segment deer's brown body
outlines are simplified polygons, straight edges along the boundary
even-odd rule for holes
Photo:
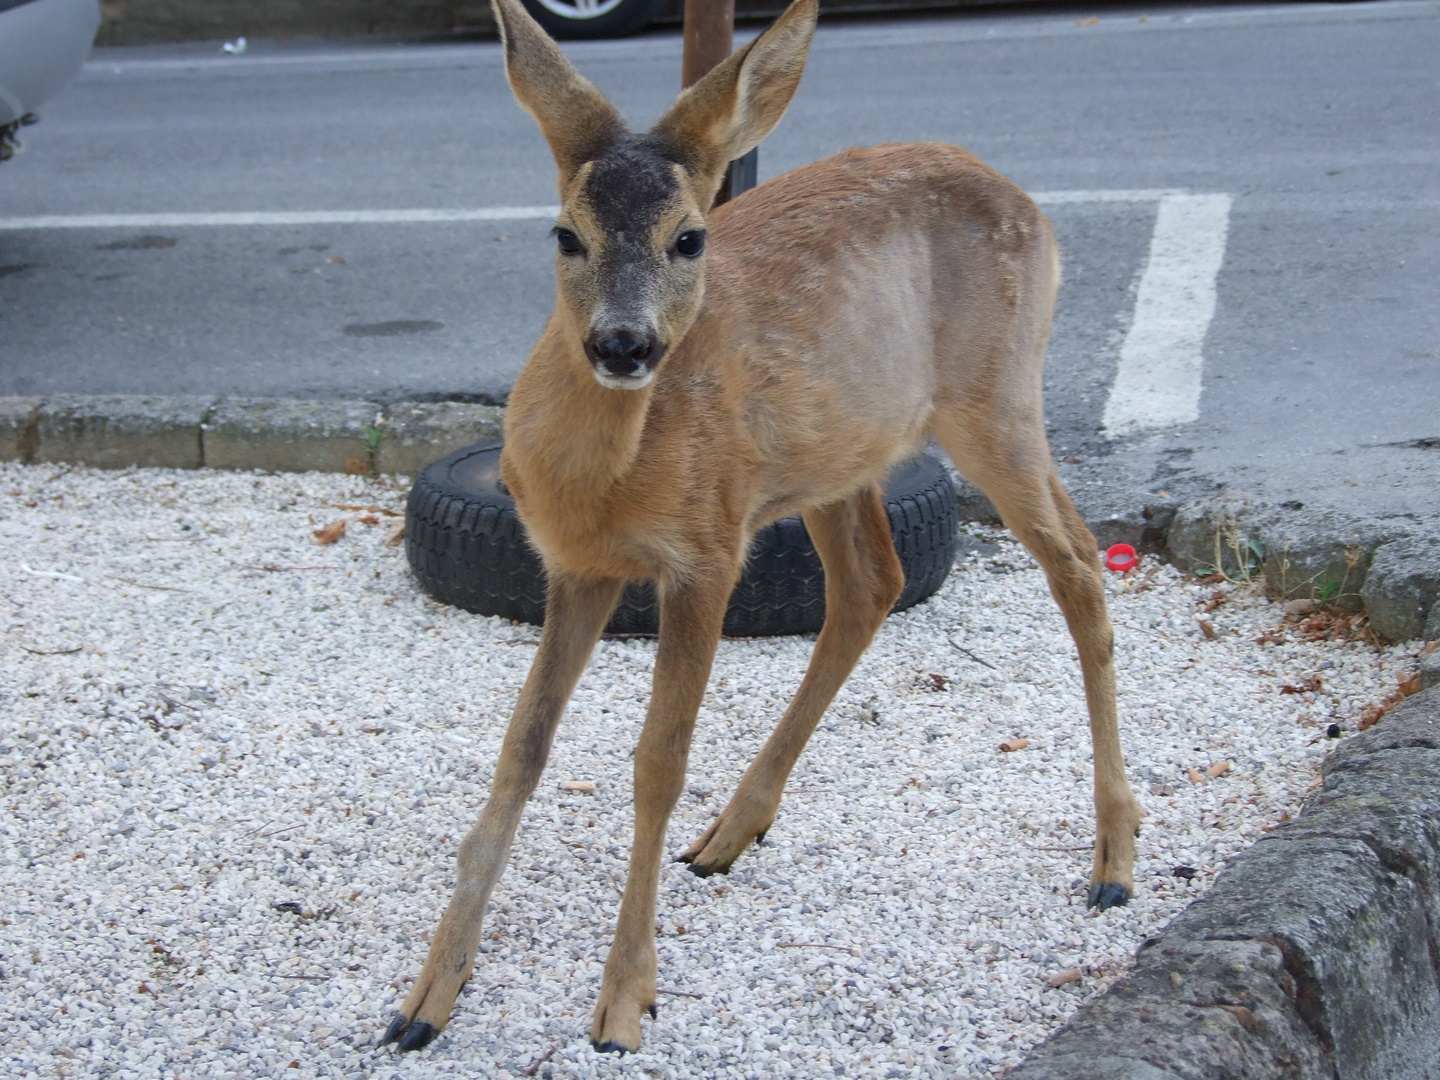
[[[1021,190],[959,148],[933,143],[852,151],[777,178],[706,216],[722,167],[773,127],[793,92],[813,25],[814,0],[798,0],[774,28],[686,93],[649,136],[634,138],[511,0],[496,0],[512,85],[551,143],[562,174],[558,305],[509,398],[502,472],[551,579],[543,641],[511,722],[485,813],[461,846],[456,890],[416,986],[387,1035],[408,1048],[424,1045],[441,1028],[474,960],[485,902],[505,863],[521,809],[537,783],[562,709],[626,581],[655,580],[662,602],[654,691],[635,759],[635,834],[631,868],[591,1035],[598,1049],[637,1049],[641,1014],[655,1004],[654,904],[668,818],[682,787],[690,737],[719,637],[726,603],[755,530],[780,516],[801,512],[825,566],[827,619],[798,694],[717,822],[680,857],[701,875],[724,871],[772,823],[787,776],[819,719],[903,588],[877,482],[934,436],[1043,565],[1080,651],[1095,746],[1097,837],[1090,901],[1107,907],[1129,898],[1138,809],[1125,781],[1116,721],[1111,642],[1095,543],[1055,478],[1042,422],[1041,371],[1060,270],[1050,225]]]
[[[772,519],[849,497],[922,448],[938,412],[961,411],[1005,422],[996,409],[1025,421],[1036,393],[1058,271],[1057,254],[1048,224],[1027,196],[961,149],[939,143],[856,150],[786,174],[719,208],[710,217],[704,305],[683,340],[670,351],[650,387],[621,394],[599,385],[558,315],[515,384],[507,414],[504,474],[527,528],[549,565],[584,576],[680,581],[709,566],[714,538],[732,549]],[[1015,336],[1025,338],[1024,371],[1016,362]]]

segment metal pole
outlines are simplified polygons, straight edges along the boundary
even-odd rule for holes
[[[683,38],[682,87],[688,87],[696,82],[733,52],[734,0],[685,0]],[[732,163],[716,197],[715,204],[719,205],[755,185],[758,162],[758,147]]]

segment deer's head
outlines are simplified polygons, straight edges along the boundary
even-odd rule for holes
[[[649,384],[666,351],[686,335],[703,302],[707,215],[729,163],[755,147],[779,121],[799,83],[815,25],[818,0],[797,0],[764,34],[734,54],[685,91],[650,132],[630,133],[614,106],[576,70],[516,0],[492,0],[503,40],[507,76],[518,101],[534,117],[557,162],[561,211],[556,224],[558,315],[602,386],[636,390]]]

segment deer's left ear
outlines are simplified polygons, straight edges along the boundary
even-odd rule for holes
[[[620,115],[596,87],[573,67],[556,44],[516,0],[491,0],[502,38],[507,78],[520,104],[536,121],[553,152],[563,183],[583,164],[598,155],[625,127]]]
[[[692,175],[717,184],[725,166],[759,144],[781,119],[800,82],[816,24],[819,0],[796,0],[764,34],[725,60],[685,91],[653,130],[676,148]]]

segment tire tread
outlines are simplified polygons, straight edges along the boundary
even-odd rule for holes
[[[460,490],[449,478],[449,464],[466,455],[498,449],[496,443],[463,449],[426,467],[414,483],[407,503],[405,547],[412,570],[426,592],[439,601],[470,611],[538,625],[544,622],[545,574],[539,557],[530,546],[513,504],[502,494]],[[772,636],[817,632],[824,621],[824,570],[800,518],[792,517],[775,522],[758,533],[727,610],[723,631],[733,637]],[[885,502],[893,540],[905,573],[905,588],[892,611],[902,611],[923,601],[940,588],[954,563],[958,539],[958,495],[946,470],[934,457],[924,455],[894,472]],[[654,634],[658,628],[658,608],[653,587],[647,583],[629,584],[606,631],[611,634]]]

